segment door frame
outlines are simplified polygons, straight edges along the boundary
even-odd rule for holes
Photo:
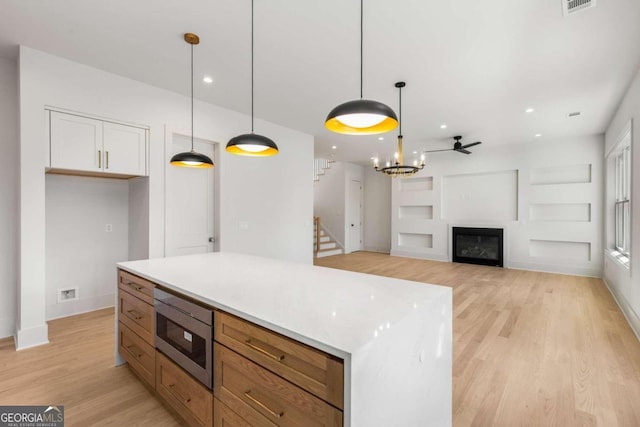
[[[163,204],[162,219],[162,225],[163,257],[167,257],[167,199],[166,195],[167,185],[167,170],[171,167],[176,167],[170,165],[171,151],[171,147],[174,135],[178,135],[191,138],[191,130],[175,127],[165,124],[164,129],[163,145],[164,151],[164,167],[162,171]],[[213,252],[220,251],[220,186],[220,169],[221,163],[220,148],[221,144],[213,139],[200,135],[194,134],[193,138],[199,140],[199,142],[213,145],[214,157],[214,165],[213,169],[214,183],[213,213],[214,217],[213,229],[214,239]]]

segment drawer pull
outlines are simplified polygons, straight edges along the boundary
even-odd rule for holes
[[[170,384],[169,387],[170,391],[177,397],[185,404],[189,403],[191,400],[191,398],[186,398],[181,395],[175,388],[175,384]]]
[[[142,317],[136,310],[130,310],[126,312],[132,315],[134,319],[135,320],[139,320],[143,319],[143,315]]]
[[[143,354],[140,352],[139,351],[138,347],[135,345],[131,345],[125,348],[135,357],[137,358],[141,358]]]
[[[132,282],[127,282],[126,285],[132,288],[136,291],[140,291],[144,288],[143,287],[136,284]]]
[[[274,411],[264,404],[252,396],[251,395],[251,390],[244,392],[244,396],[251,401],[266,411],[271,415],[276,418],[281,418],[284,414],[284,412],[278,412]]]
[[[279,362],[283,361],[285,357],[284,355],[275,355],[268,351],[252,343],[250,339],[246,339],[248,340],[245,340],[245,344],[256,351],[257,351]]]

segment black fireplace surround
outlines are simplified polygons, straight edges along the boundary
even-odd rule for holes
[[[503,229],[499,228],[481,228],[459,227],[452,227],[452,239],[453,243],[452,254],[452,258],[453,262],[476,264],[503,267]]]

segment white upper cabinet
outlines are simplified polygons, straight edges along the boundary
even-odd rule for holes
[[[107,122],[103,122],[103,129],[104,170],[107,172],[131,175],[146,175],[146,129]]]
[[[110,174],[124,176],[146,176],[147,129],[105,121],[54,111],[50,111],[50,168],[59,171],[68,171],[72,173],[81,173],[106,175]]]

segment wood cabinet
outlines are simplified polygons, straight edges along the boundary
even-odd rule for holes
[[[213,397],[211,392],[160,352],[156,353],[156,391],[164,400],[192,426],[196,426],[207,427],[211,426],[213,413]]]
[[[226,313],[216,311],[214,334],[214,395],[219,401],[216,407],[222,407],[222,413],[214,416],[214,426],[221,427],[227,422],[231,425],[260,427],[265,426],[326,426],[337,427],[343,425],[344,377],[343,361],[318,350]]]
[[[73,114],[54,111],[48,111],[49,119],[50,167],[53,171],[92,175],[105,175],[129,177],[146,175],[147,141],[147,130],[143,128],[95,119]]]
[[[154,285],[150,282],[119,269],[118,276],[118,349],[121,356],[126,360],[133,371],[151,387],[155,388],[155,369],[154,326],[153,291]]]
[[[240,318],[218,310],[214,311],[213,374],[214,386],[212,392],[161,352],[154,347],[155,323],[153,300],[154,283],[119,269],[118,279],[119,297],[119,315],[118,347],[120,354],[129,364],[132,370],[153,388],[172,410],[192,427],[287,427],[294,426],[341,427],[344,423],[344,361],[338,358]]]
[[[343,409],[344,392],[343,381],[344,374],[343,361],[318,350],[236,317],[216,310],[215,317],[214,339],[220,343],[273,372],[294,383],[307,391],[339,408]]]

